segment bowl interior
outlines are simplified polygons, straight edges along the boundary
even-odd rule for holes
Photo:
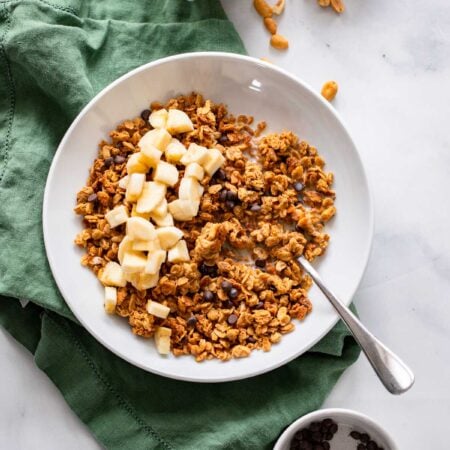
[[[356,431],[360,433],[367,433],[371,439],[375,441],[377,445],[385,450],[397,450],[397,447],[391,438],[381,426],[368,417],[355,411],[342,409],[324,409],[312,413],[302,417],[289,426],[280,437],[273,450],[289,450],[291,442],[294,436],[298,431],[307,427],[313,422],[319,422],[329,417],[336,422],[339,428],[330,443],[333,450],[343,450],[356,449],[360,442],[349,436],[351,431]]]
[[[372,211],[366,178],[356,149],[346,130],[332,108],[322,99],[303,84],[279,69],[251,58],[228,54],[204,54],[200,53],[167,58],[135,70],[110,85],[88,104],[69,129],[60,145],[50,170],[45,193],[43,216],[46,250],[54,277],[63,296],[78,319],[101,343],[126,360],[149,371],[175,378],[194,381],[212,382],[239,379],[265,372],[286,363],[305,351],[320,339],[337,322],[337,316],[315,287],[310,292],[314,310],[291,334],[285,336],[269,353],[255,352],[249,358],[227,362],[209,361],[198,364],[190,357],[162,357],[156,353],[151,341],[135,337],[125,320],[105,314],[103,310],[103,291],[99,282],[91,272],[80,265],[81,252],[73,243],[73,239],[81,229],[81,221],[73,212],[76,194],[85,183],[89,169],[97,152],[97,146],[119,122],[136,116],[154,100],[165,100],[178,94],[196,91],[216,102],[224,102],[234,114],[249,114],[268,123],[270,130],[292,130],[317,148],[326,161],[326,169],[335,173],[338,213],[327,228],[332,240],[326,254],[317,265],[324,278],[345,303],[349,304],[362,276],[368,258],[372,235]]]

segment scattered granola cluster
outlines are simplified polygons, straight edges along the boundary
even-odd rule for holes
[[[329,237],[324,231],[324,225],[336,212],[334,205],[333,174],[324,171],[324,160],[318,155],[317,150],[288,131],[259,137],[266,125],[260,122],[253,130],[251,117],[230,115],[224,105],[205,101],[200,94],[193,94],[169,100],[166,105],[152,103],[151,110],[177,108],[187,113],[194,125],[194,130],[180,135],[179,140],[187,147],[192,143],[220,150],[227,160],[213,177],[205,177],[202,182],[204,189],[198,215],[191,220],[175,223],[183,231],[191,259],[188,263],[162,263],[158,285],[152,289],[138,290],[130,284],[118,288],[115,313],[127,318],[134,334],[151,338],[160,327],[171,328],[171,350],[176,355],[191,354],[199,361],[214,358],[225,360],[235,357],[247,357],[254,348],[267,351],[287,333],[294,329],[293,319],[303,319],[312,309],[307,293],[311,283],[295,262],[296,257],[303,255],[309,260],[322,255],[328,245]],[[118,247],[126,232],[124,224],[111,229],[104,215],[119,204],[132,209],[125,197],[125,190],[119,187],[119,181],[126,173],[126,163],[129,157],[140,150],[137,145],[142,135],[151,128],[148,122],[150,111],[145,109],[140,117],[121,123],[110,135],[110,142],[101,141],[98,157],[92,166],[87,184],[78,194],[75,212],[83,216],[84,228],[74,242],[87,250],[81,262],[100,277],[105,264],[118,259]],[[145,309],[149,299],[170,307],[170,315],[165,319],[154,317]],[[170,188],[167,193],[168,203],[176,197]],[[180,180],[185,168],[179,166]]]

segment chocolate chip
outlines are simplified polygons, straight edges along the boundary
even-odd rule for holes
[[[372,440],[370,440],[367,444],[367,449],[370,450],[376,450],[378,449],[378,445]]]
[[[298,182],[294,183],[294,188],[297,192],[301,192],[304,188],[304,186],[301,182]]]
[[[89,196],[87,199],[88,202],[93,202],[97,200],[97,195],[98,194],[94,193],[90,195]]]
[[[237,322],[238,318],[235,314],[231,314],[227,319],[228,324],[233,325]]]
[[[226,201],[227,197],[227,192],[229,192],[225,189],[224,189],[220,192],[219,197],[219,199],[222,201]]]
[[[227,200],[225,203],[227,208],[229,209],[233,209],[236,206],[234,202],[232,201]]]
[[[258,258],[258,259],[255,260],[255,264],[256,266],[261,268],[265,267],[266,263],[266,260]]]
[[[362,443],[367,444],[369,442],[370,438],[370,437],[367,433],[363,433],[360,435],[360,439]]]
[[[325,450],[330,450],[330,444],[328,442],[324,441],[323,443],[322,441],[322,445],[324,449]]]
[[[118,155],[116,157],[115,155],[114,162],[117,164],[123,164],[121,163],[125,162],[126,158],[124,156]]]
[[[227,200],[235,202],[238,201],[238,194],[236,192],[229,190],[227,193]]]
[[[300,444],[299,448],[302,450],[313,450],[313,446],[310,442],[306,441],[302,441]]]
[[[213,302],[215,298],[215,297],[214,293],[208,290],[205,290],[203,293],[203,297],[206,302]]]
[[[330,433],[334,434],[336,433],[338,429],[338,425],[334,422],[333,422],[330,427],[329,430]]]
[[[367,450],[367,448],[364,444],[360,443],[359,445],[358,443],[357,450]]]
[[[194,316],[192,316],[186,321],[188,322],[186,322],[188,326],[194,326],[196,324],[197,320],[198,319]]]
[[[222,144],[226,143],[227,141],[228,143],[228,136],[225,134],[223,134],[219,139],[218,141]]]
[[[214,177],[218,180],[222,181],[226,180],[226,172],[222,169],[220,168],[214,175]]]
[[[204,262],[202,262],[198,267],[201,274],[205,276],[207,275],[214,278],[215,277],[217,277],[217,266],[215,265],[208,265]]]
[[[253,343],[257,342],[256,341],[256,339],[252,336],[250,336],[247,338],[248,342]]]
[[[295,230],[298,232],[303,232],[303,228],[297,224],[295,227]]]
[[[261,300],[256,306],[255,304],[255,309],[262,309],[264,306],[264,304]]]
[[[313,431],[311,438],[314,442],[319,443],[323,440],[323,437],[321,432],[319,431]]]
[[[141,117],[144,121],[148,121],[149,117],[151,113],[152,112],[148,109],[144,109],[141,113]]]
[[[231,288],[228,294],[228,295],[231,299],[235,299],[239,295],[239,291],[235,288]]]
[[[314,432],[315,431],[319,431],[320,429],[320,423],[318,422],[312,422],[309,427],[310,430]]]
[[[223,305],[225,309],[230,309],[234,307],[234,305],[232,301],[228,300],[227,300],[221,304]]]
[[[107,168],[111,166],[112,165],[114,160],[112,159],[114,158],[110,157],[105,159],[104,163]]]
[[[252,204],[250,208],[250,211],[255,212],[259,212],[261,210],[261,206],[260,205],[255,203],[256,204]]]
[[[356,440],[360,440],[361,434],[359,432],[355,431],[351,431],[349,435],[354,439]]]
[[[313,450],[324,450],[324,448],[322,444],[320,442],[319,444],[315,444],[313,448]]]
[[[231,290],[233,287],[231,283],[229,281],[225,280],[221,282],[221,288],[228,294]]]
[[[326,427],[327,428],[329,428],[333,423],[332,419],[328,418],[327,418],[322,421],[322,425]]]
[[[331,440],[333,437],[333,433],[332,433],[328,431],[327,433],[326,431],[325,438],[327,440]]]

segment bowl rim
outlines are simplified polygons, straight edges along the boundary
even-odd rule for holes
[[[361,271],[354,288],[349,295],[350,303],[364,276],[372,249],[374,230],[374,213],[373,198],[366,172],[358,149],[349,132],[346,124],[331,104],[327,101],[308,84],[296,76],[283,69],[265,61],[250,56],[224,52],[189,52],[160,58],[140,66],[124,74],[100,90],[80,111],[66,131],[56,150],[47,176],[43,200],[42,215],[42,223],[45,251],[52,274],[56,272],[56,263],[50,251],[50,225],[48,212],[50,199],[50,183],[57,166],[63,150],[73,131],[82,119],[95,104],[118,85],[137,74],[148,70],[156,66],[183,60],[199,58],[214,58],[248,62],[277,73],[292,80],[303,88],[327,109],[341,127],[343,132],[355,150],[355,163],[359,166],[367,194],[368,230],[368,238],[362,254],[363,263]],[[116,349],[94,329],[73,311],[66,299],[65,289],[61,282],[54,277],[55,282],[62,296],[76,318],[80,323],[98,342],[120,358],[141,369],[165,377],[185,381],[203,383],[218,383],[246,379],[272,371],[288,363],[305,353],[326,336],[339,320],[338,314],[327,328],[298,353],[294,354],[266,367],[260,369],[246,376],[225,374],[211,379],[188,377],[184,374],[176,375],[166,373],[157,369],[150,368],[136,361],[127,354]]]
[[[333,415],[344,415],[358,418],[372,427],[376,430],[376,432],[386,440],[390,450],[398,450],[398,448],[389,432],[373,419],[365,414],[358,411],[345,408],[324,408],[309,413],[297,419],[286,428],[275,443],[273,450],[282,450],[282,446],[290,441],[295,431],[296,431],[303,425],[315,419],[330,417],[334,419]]]

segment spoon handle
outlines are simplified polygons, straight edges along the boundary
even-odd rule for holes
[[[381,381],[388,391],[393,394],[402,394],[412,387],[414,380],[414,375],[410,369],[391,351],[374,336],[369,331],[358,319],[325,285],[323,281],[317,272],[308,261],[303,258],[298,258],[299,264],[314,281],[333,306],[340,316],[365,354],[370,363]]]

